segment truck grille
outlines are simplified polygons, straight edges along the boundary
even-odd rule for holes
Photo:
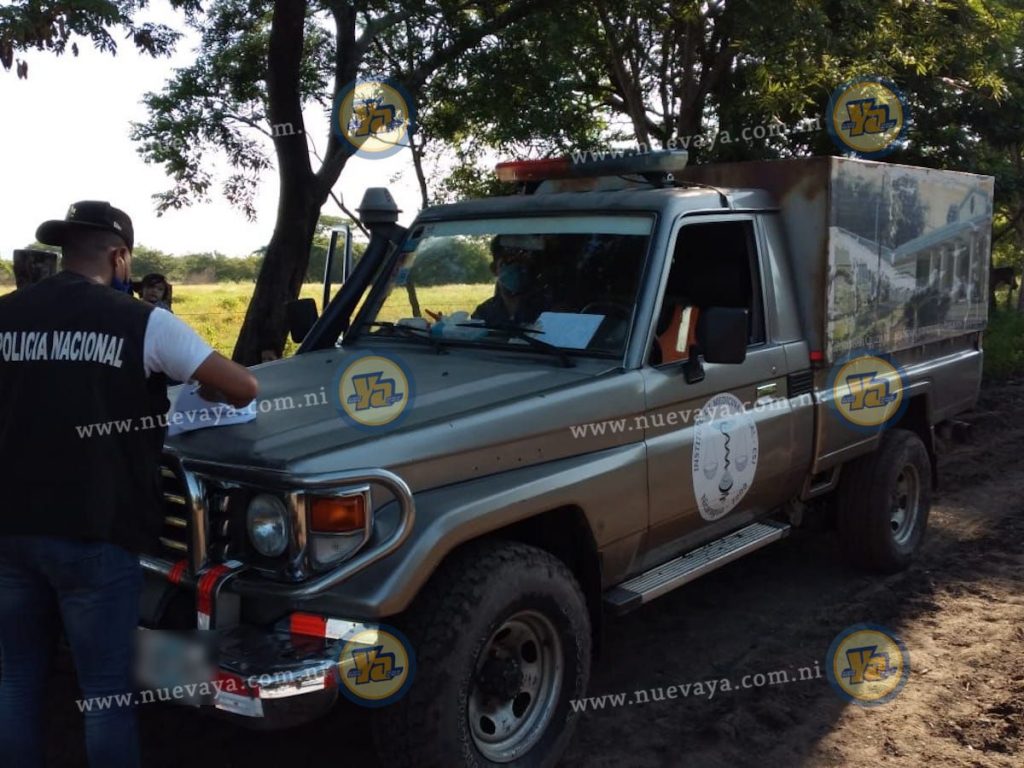
[[[162,520],[158,556],[171,561],[188,560],[190,572],[196,573],[209,563],[219,563],[238,558],[242,553],[244,538],[244,520],[236,520],[230,513],[229,492],[218,485],[187,476],[174,457],[165,457],[160,467],[163,497]],[[200,530],[193,530],[198,523]]]
[[[187,488],[184,478],[165,460],[160,467],[163,498],[163,523],[159,539],[160,555],[175,561],[188,557],[191,538],[191,514]]]

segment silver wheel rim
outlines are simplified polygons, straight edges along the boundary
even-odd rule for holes
[[[468,701],[468,717],[471,734],[477,748],[486,759],[500,763],[511,762],[531,750],[543,736],[554,714],[561,689],[564,670],[561,639],[552,623],[542,614],[532,611],[521,611],[506,620],[489,640],[476,664]]]
[[[915,529],[919,513],[920,501],[920,477],[916,467],[911,464],[904,466],[897,477],[892,497],[890,524],[893,538],[896,544],[901,546],[906,545],[912,536]]]

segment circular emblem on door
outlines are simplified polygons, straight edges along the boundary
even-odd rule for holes
[[[721,393],[707,401],[695,417],[692,469],[694,491],[700,515],[709,522],[723,517],[739,503],[752,485],[758,461],[758,436],[756,423],[739,398],[730,393]]]

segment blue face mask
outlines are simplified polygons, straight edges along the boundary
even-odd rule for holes
[[[130,295],[134,295],[130,281],[123,281],[117,277],[117,274],[115,270],[110,286],[115,290]]]
[[[126,282],[119,279],[115,275],[112,280],[110,288],[111,287],[115,290],[131,295],[133,295],[132,287],[130,282]]]
[[[532,273],[529,267],[524,264],[504,264],[499,270],[497,278],[498,282],[504,290],[513,295],[520,294],[529,288],[532,282]]]

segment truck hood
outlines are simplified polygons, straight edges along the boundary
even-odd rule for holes
[[[524,352],[503,352],[486,349],[451,347],[442,355],[429,348],[396,345],[383,349],[356,348],[324,350],[254,367],[252,371],[259,381],[256,419],[247,423],[209,427],[170,437],[166,444],[183,458],[237,465],[299,471],[313,468],[315,458],[344,451],[347,466],[330,467],[334,469],[386,465],[390,463],[375,446],[385,440],[393,446],[395,438],[442,426],[437,448],[443,453],[441,435],[457,427],[457,420],[480,411],[584,382],[615,367],[608,361],[578,359],[576,368],[562,368],[555,357],[547,358]],[[413,396],[397,424],[373,428],[357,427],[343,419],[336,385],[341,370],[367,353],[386,354],[402,363],[413,379]],[[480,435],[480,444],[494,441],[495,435]],[[393,450],[383,452],[395,459]],[[169,394],[173,404],[177,392]]]

